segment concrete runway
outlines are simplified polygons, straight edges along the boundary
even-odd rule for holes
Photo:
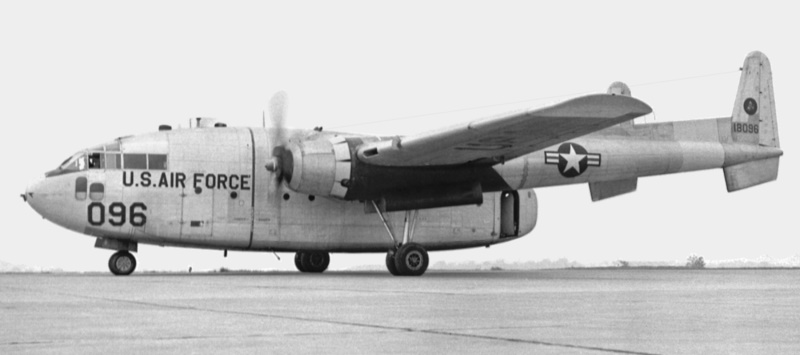
[[[290,272],[250,274],[135,274],[127,278],[107,275],[40,275],[34,274],[0,275],[0,353],[311,353],[442,353],[645,354],[777,354],[800,354],[800,270],[594,270],[576,269],[521,272],[429,272],[421,278],[394,277],[382,272],[334,272],[317,275]]]

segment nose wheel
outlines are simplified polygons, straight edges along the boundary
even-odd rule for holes
[[[109,269],[114,275],[121,276],[126,276],[132,274],[136,267],[136,260],[134,256],[127,251],[118,251],[111,256],[109,260]]]

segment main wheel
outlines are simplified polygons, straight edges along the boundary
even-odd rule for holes
[[[386,266],[388,270],[391,274],[395,276],[399,276],[400,275],[395,264],[395,253],[396,252],[392,251],[387,252],[385,263],[386,261]]]
[[[108,266],[111,272],[115,275],[120,276],[124,276],[129,275],[135,270],[136,266],[136,260],[134,256],[127,251],[118,251],[110,257]]]
[[[427,269],[429,260],[427,251],[421,245],[414,243],[410,243],[402,246],[397,250],[394,257],[395,261],[395,267],[400,275],[409,276],[421,276]]]
[[[303,268],[306,272],[320,273],[326,270],[328,266],[330,261],[330,257],[329,253],[325,252],[312,251],[310,252],[304,252],[301,258],[301,264]]]
[[[301,252],[297,252],[295,255],[294,262],[297,269],[301,272],[305,272],[307,271],[304,267],[302,263],[302,260],[305,254],[306,253]]]

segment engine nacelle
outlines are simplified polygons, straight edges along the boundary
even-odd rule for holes
[[[316,139],[290,143],[286,146],[287,154],[283,156],[284,176],[290,188],[295,191],[310,195],[331,196],[344,199],[351,172],[351,156],[348,144],[343,137],[333,137],[329,139]]]

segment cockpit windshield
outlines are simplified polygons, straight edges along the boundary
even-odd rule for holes
[[[81,171],[87,169],[86,158],[86,153],[82,151],[73,155],[65,160],[58,168],[50,171],[45,174],[46,177],[48,177]]]
[[[59,168],[63,170],[69,169],[78,170],[78,171],[86,169],[85,152],[81,152],[74,155],[63,162]]]

